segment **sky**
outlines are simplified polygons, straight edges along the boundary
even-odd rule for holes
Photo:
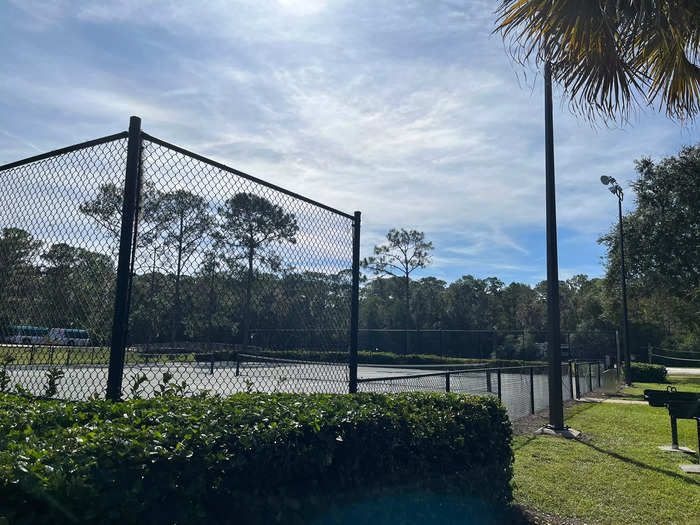
[[[419,229],[434,243],[433,265],[415,276],[434,275],[449,282],[467,274],[533,284],[546,278],[543,107],[542,77],[533,69],[524,70],[510,59],[499,36],[492,34],[495,1],[281,0],[230,1],[124,0],[11,0],[0,3],[0,50],[0,164],[127,129],[130,114],[142,117],[144,131],[346,212],[362,211],[362,256],[369,255],[390,228]],[[614,176],[626,191],[625,210],[633,207],[634,160],[646,156],[658,160],[700,140],[699,125],[674,123],[652,107],[636,113],[626,126],[594,126],[570,112],[561,90],[555,88],[555,148],[560,279],[583,273],[592,277],[603,276],[602,249],[595,241],[616,222],[616,200],[599,182],[600,175]]]

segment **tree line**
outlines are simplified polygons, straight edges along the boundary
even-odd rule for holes
[[[299,225],[295,215],[263,197],[248,193],[237,193],[216,207],[186,189],[160,193],[147,181],[143,186],[136,263],[132,286],[130,333],[133,342],[207,341],[294,344],[300,346],[338,348],[346,338],[351,277],[349,269],[332,274],[295,268],[283,248],[297,243]],[[636,163],[636,207],[624,216],[631,330],[631,350],[639,354],[649,344],[666,352],[700,350],[700,176],[700,147],[695,145],[657,163],[645,158]],[[502,333],[500,339],[478,345],[532,350],[538,334],[546,331],[546,281],[533,285],[465,275],[451,283],[432,277],[414,278],[414,270],[430,267],[432,246],[422,232],[393,229],[362,263],[365,271],[360,293],[360,328],[378,330],[482,330]],[[0,236],[0,325],[23,324],[84,328],[92,333],[96,343],[105,344],[110,335],[115,279],[115,252],[110,255],[63,243],[45,244],[23,229],[7,227]],[[620,325],[619,248],[616,223],[598,240],[606,247],[605,278],[591,278],[581,274],[560,282],[561,326],[563,332],[574,332],[582,344],[594,346]],[[122,195],[116,185],[103,185],[95,198],[80,205],[80,212],[100,226],[112,246],[118,246]],[[379,345],[399,349],[436,348],[405,334],[403,339]],[[360,340],[371,349],[378,343],[365,337]]]
[[[283,256],[281,246],[296,244],[299,227],[295,214],[261,196],[241,191],[215,206],[201,196],[186,190],[160,191],[150,182],[144,180],[135,246],[136,259],[131,291],[130,341],[141,343],[191,340],[233,342],[252,341],[251,327],[276,328],[322,326],[343,332],[349,324],[347,313],[349,302],[350,274],[342,269],[333,274],[296,269],[295,265],[309,265],[308,261]],[[4,228],[0,237],[0,264],[5,270],[0,278],[0,323],[6,333],[11,325],[76,327],[89,329],[96,344],[105,344],[110,338],[116,268],[115,262],[120,238],[122,194],[117,184],[101,185],[96,197],[79,205],[79,212],[98,225],[102,233],[100,244],[114,247],[110,255],[63,243],[45,244],[23,228]]]
[[[637,178],[630,183],[635,192],[635,207],[623,217],[627,271],[631,352],[644,355],[649,344],[660,353],[685,352],[689,354],[700,352],[700,145],[683,148],[677,156],[671,156],[656,163],[647,157],[635,162]],[[495,276],[481,279],[466,275],[451,283],[431,277],[412,280],[410,276],[416,269],[429,267],[432,244],[418,231],[390,230],[386,242],[375,247],[374,255],[363,260],[364,267],[377,278],[366,283],[361,290],[361,326],[377,329],[441,330],[464,329],[541,332],[546,330],[546,280],[533,285],[515,282],[507,285]],[[561,329],[589,340],[596,338],[595,333],[615,330],[621,325],[619,224],[615,224],[597,241],[606,247],[605,278],[591,278],[582,274],[560,282]],[[611,216],[615,210],[611,201]]]

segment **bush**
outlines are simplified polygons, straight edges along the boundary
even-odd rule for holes
[[[667,371],[665,366],[643,363],[631,363],[632,381],[643,382],[665,383],[667,380]]]
[[[305,523],[314,519],[330,523],[353,504],[382,501],[376,512],[394,512],[385,523],[408,511],[405,495],[432,502],[438,494],[462,506],[463,516],[499,507],[511,499],[510,481],[512,474],[511,429],[504,407],[493,397],[430,393],[407,393],[394,395],[366,394],[344,395],[240,394],[227,398],[182,399],[171,396],[117,403],[95,400],[84,402],[41,401],[0,394],[0,517],[5,516],[11,524],[38,523]],[[438,516],[444,511],[438,503],[421,510]],[[421,506],[411,505],[411,514]]]

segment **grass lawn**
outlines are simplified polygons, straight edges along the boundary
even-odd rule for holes
[[[26,346],[0,345],[0,364],[4,358],[12,358],[11,365],[52,365],[58,367],[74,365],[103,365],[109,363],[110,347],[53,347],[49,345],[32,347]],[[127,352],[125,358],[126,363],[135,362],[152,362],[195,361],[192,353],[174,354],[152,354],[146,357],[137,352]]]
[[[697,457],[684,454],[662,452],[657,446],[671,444],[669,417],[666,410],[645,405],[627,405],[608,403],[577,404],[566,412],[567,425],[584,433],[581,440],[567,440],[545,436],[523,435],[514,437],[515,468],[514,481],[516,503],[532,509],[563,518],[574,518],[586,523],[627,524],[700,524],[700,476],[685,474],[679,469],[679,463],[694,463]],[[695,449],[697,445],[696,423],[692,420],[678,420],[679,444]]]
[[[675,386],[679,391],[700,392],[700,376],[685,376],[677,375],[675,376],[668,376],[668,383],[633,383],[632,386],[624,387],[621,393],[624,398],[643,400],[643,390],[648,389],[664,390],[669,386]]]

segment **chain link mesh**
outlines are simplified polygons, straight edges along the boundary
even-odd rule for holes
[[[548,408],[549,400],[548,366],[535,366],[533,367],[510,367],[498,369],[461,370],[397,376],[367,377],[359,380],[358,390],[362,392],[387,392],[422,391],[464,393],[470,394],[499,396],[509,413],[509,417],[513,420],[527,416],[535,412]],[[600,363],[579,363],[575,365],[581,374],[586,373],[581,377],[582,393],[589,392],[589,377],[595,391],[603,385],[602,374],[599,384],[597,373]],[[576,394],[572,367],[567,363],[562,365],[562,397],[564,401],[574,398]],[[614,369],[607,377],[610,389],[615,375]]]
[[[224,395],[240,391],[347,392],[354,217],[143,134],[139,170],[138,211],[134,234],[129,300],[130,312],[122,385],[122,397],[147,396],[169,389],[196,394],[204,390]],[[7,165],[0,169],[3,191],[0,195],[0,365],[2,389],[63,398],[82,399],[105,392],[109,360],[127,157],[127,132]]]
[[[130,373],[124,376],[124,390],[147,375],[149,385],[164,375],[194,391],[205,389],[222,395],[240,391],[347,392],[353,224],[352,218],[146,135],[142,152],[142,186],[132,290],[129,347],[133,349]]]
[[[97,392],[103,394],[109,353],[107,349],[111,336],[118,241],[104,226],[88,204],[107,191],[103,214],[121,215],[127,140],[123,133],[4,167],[0,172],[0,274],[0,358],[4,365],[3,390],[11,389],[32,394],[82,398]]]
[[[134,232],[127,345],[122,380],[122,397],[146,397],[166,392],[193,396],[203,391],[223,395],[244,391],[347,393],[352,269],[353,217],[142,133],[137,223]],[[127,133],[121,133],[2,167],[0,173],[4,191],[0,195],[0,269],[0,389],[76,400],[104,394],[108,372],[126,163]],[[359,392],[445,391],[499,396],[514,419],[548,407],[547,367],[404,374],[359,379]],[[603,385],[597,364],[577,363],[574,378],[568,364],[562,367],[563,399],[584,394]],[[466,337],[480,348],[491,348],[499,342],[492,333],[453,331],[414,334],[415,343],[437,345],[444,349]],[[366,331],[370,346],[390,341],[378,332]]]

